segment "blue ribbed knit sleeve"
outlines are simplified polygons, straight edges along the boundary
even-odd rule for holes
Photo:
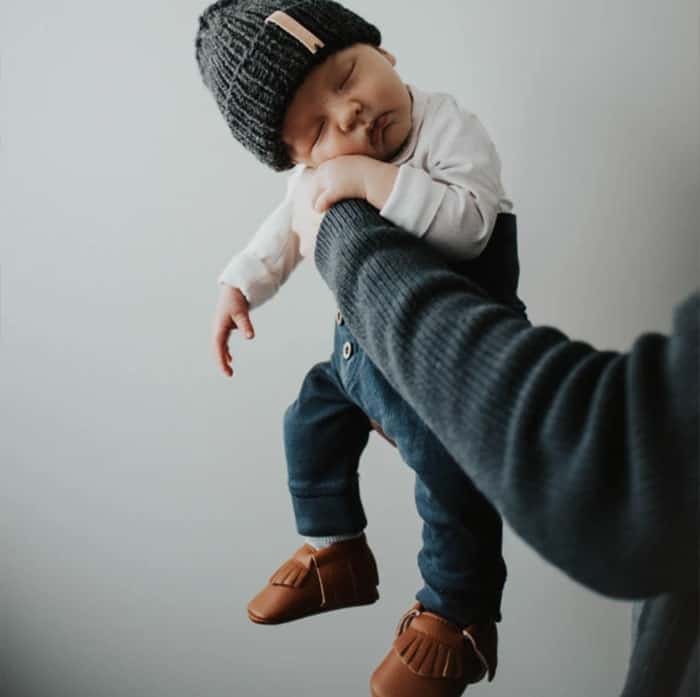
[[[699,543],[698,528],[698,400],[700,295],[695,294],[677,309],[671,336],[642,335],[627,353],[600,352],[585,343],[572,341],[554,328],[534,327],[509,309],[491,301],[465,277],[451,271],[434,250],[388,223],[364,202],[347,201],[335,206],[325,217],[317,240],[316,261],[350,328],[375,363],[436,434],[478,487],[492,500],[517,533],[545,557],[581,583],[610,596],[633,598],[696,585]]]

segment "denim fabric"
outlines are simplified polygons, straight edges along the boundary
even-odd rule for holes
[[[456,279],[427,244],[387,223],[366,201],[348,200],[334,205],[323,219],[315,249],[315,263],[369,354],[436,432],[462,466],[497,505],[518,535],[550,562],[593,591],[614,597],[654,599],[674,588],[681,595],[663,611],[643,613],[632,656],[625,696],[698,697],[698,572],[699,566],[698,465],[700,293],[694,292],[675,308],[670,335],[642,335],[626,353],[601,352],[545,326],[531,327],[482,298],[472,281]],[[646,680],[647,675],[664,676],[674,672],[684,677],[678,692],[670,686]],[[510,237],[515,261],[515,224]],[[661,596],[661,609],[670,600]]]
[[[378,422],[389,437],[395,441],[402,458],[416,473],[415,498],[418,512],[423,521],[423,544],[417,560],[425,586],[415,596],[428,609],[464,626],[477,621],[499,620],[501,595],[507,572],[501,555],[502,525],[500,515],[475,487],[407,403],[403,401],[365,354],[345,325],[336,326],[334,350],[330,361],[314,366],[305,379],[298,398],[285,413],[285,441],[289,480],[298,533],[309,536],[323,536],[362,531],[367,523],[360,497],[358,482],[358,463],[370,431],[368,417]]]

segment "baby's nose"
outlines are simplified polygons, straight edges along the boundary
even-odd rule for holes
[[[343,132],[347,132],[353,130],[356,126],[363,109],[363,106],[359,102],[353,101],[346,106],[340,116],[340,127]]]

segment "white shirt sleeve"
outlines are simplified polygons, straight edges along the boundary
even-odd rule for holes
[[[510,209],[510,203],[505,197],[500,177],[500,159],[486,131],[476,116],[461,109],[453,98],[446,95],[433,114],[424,123],[421,138],[429,138],[429,149],[425,169],[407,164],[401,165],[392,191],[380,213],[388,220],[432,244],[450,257],[473,258],[479,255],[487,244],[500,211]]]
[[[239,288],[249,302],[250,309],[254,309],[273,297],[301,260],[299,249],[299,239],[292,229],[293,193],[295,183],[300,172],[295,170],[289,178],[285,198],[263,222],[245,248],[234,256],[218,277],[218,282],[233,287]]]

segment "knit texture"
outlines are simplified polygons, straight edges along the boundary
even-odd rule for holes
[[[666,591],[681,583],[698,556],[698,390],[700,294],[695,294],[676,314],[675,332],[668,338],[653,333],[641,337],[628,354],[596,351],[586,343],[571,341],[556,329],[532,326],[508,308],[493,302],[469,278],[452,272],[436,252],[384,220],[367,203],[347,201],[335,206],[325,217],[316,244],[316,263],[334,293],[347,324],[375,363],[439,437],[459,463],[531,544],[578,580],[605,594],[633,598]],[[659,561],[650,568],[648,558]]]
[[[582,342],[572,341],[554,328],[534,327],[510,309],[489,299],[469,278],[451,271],[442,258],[425,244],[391,225],[365,202],[345,201],[333,207],[324,219],[317,239],[316,262],[353,334],[393,386],[410,403],[469,476],[509,521],[516,532],[550,561],[578,581],[601,593],[622,598],[646,598],[664,593],[697,598],[700,542],[698,511],[698,429],[700,292],[691,296],[675,311],[672,335],[645,334],[636,341],[628,353],[601,352]],[[689,655],[693,641],[680,641],[687,653],[675,662],[697,669],[697,614],[688,613],[682,627],[661,607],[660,631],[646,640],[630,669],[630,684],[642,684],[639,674],[650,663],[667,660],[664,647],[673,643],[668,635],[695,637],[695,654]],[[634,694],[659,697],[651,688]]]
[[[382,36],[377,28],[338,3],[327,0],[221,0],[212,5],[201,15],[195,43],[197,61],[204,82],[211,92],[234,137],[260,160],[277,171],[290,169],[293,165],[281,136],[285,114],[297,89],[312,69],[337,52],[357,43],[380,45]],[[314,54],[281,27],[264,21],[275,11],[283,11],[319,38],[326,45]]]

